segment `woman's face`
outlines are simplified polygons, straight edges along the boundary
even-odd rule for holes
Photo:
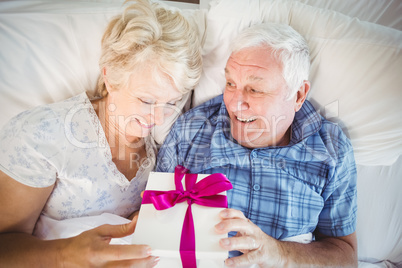
[[[163,74],[162,83],[157,83],[158,79],[154,78],[150,68],[139,68],[130,76],[128,85],[118,89],[113,89],[106,83],[109,92],[108,97],[107,113],[109,118],[105,118],[109,123],[114,125],[113,127],[109,126],[109,129],[114,129],[120,132],[120,136],[124,135],[128,141],[133,141],[138,138],[148,136],[155,125],[160,125],[164,123],[165,118],[176,112],[180,112],[176,105],[182,98],[182,93],[178,91],[173,81],[167,74]]]

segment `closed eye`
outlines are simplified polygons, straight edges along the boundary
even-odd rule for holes
[[[154,104],[155,102],[151,100],[147,100],[139,98],[138,98],[143,104],[150,105]]]
[[[183,98],[181,97],[179,98],[177,98],[170,101],[166,103],[167,105],[171,106],[175,106],[181,101],[182,101]]]
[[[167,105],[172,106],[176,106],[178,101],[174,101],[176,102],[168,102]]]

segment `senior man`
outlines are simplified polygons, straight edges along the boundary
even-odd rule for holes
[[[231,258],[226,260],[226,265],[230,267],[257,264],[261,267],[308,266],[357,266],[357,243],[355,234],[356,220],[356,169],[351,143],[339,127],[320,116],[306,99],[310,86],[308,79],[310,63],[308,46],[303,37],[288,25],[268,23],[253,26],[241,32],[233,42],[232,51],[225,68],[226,86],[223,94],[191,110],[179,118],[173,127],[158,155],[157,171],[172,172],[177,164],[185,166],[193,173],[225,173],[234,186],[228,193],[229,208],[221,212],[222,221],[214,227],[218,233],[230,233],[229,238],[220,240],[220,245],[230,251]],[[298,238],[312,234],[310,243],[299,243]]]

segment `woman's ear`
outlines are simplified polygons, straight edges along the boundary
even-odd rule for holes
[[[106,68],[105,66],[102,70],[102,72],[104,84],[105,85],[103,90],[102,91],[102,97],[106,97],[111,90],[110,84],[108,82],[106,72],[107,74]]]
[[[299,89],[297,93],[297,96],[295,104],[295,112],[299,111],[301,108],[303,104],[306,99],[308,93],[310,89],[310,83],[308,80],[304,80],[302,85]]]

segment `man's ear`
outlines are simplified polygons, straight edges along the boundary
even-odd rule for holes
[[[306,99],[308,93],[310,89],[310,83],[308,80],[304,80],[302,85],[297,92],[297,96],[295,104],[295,112],[299,111],[301,108],[303,104]]]

